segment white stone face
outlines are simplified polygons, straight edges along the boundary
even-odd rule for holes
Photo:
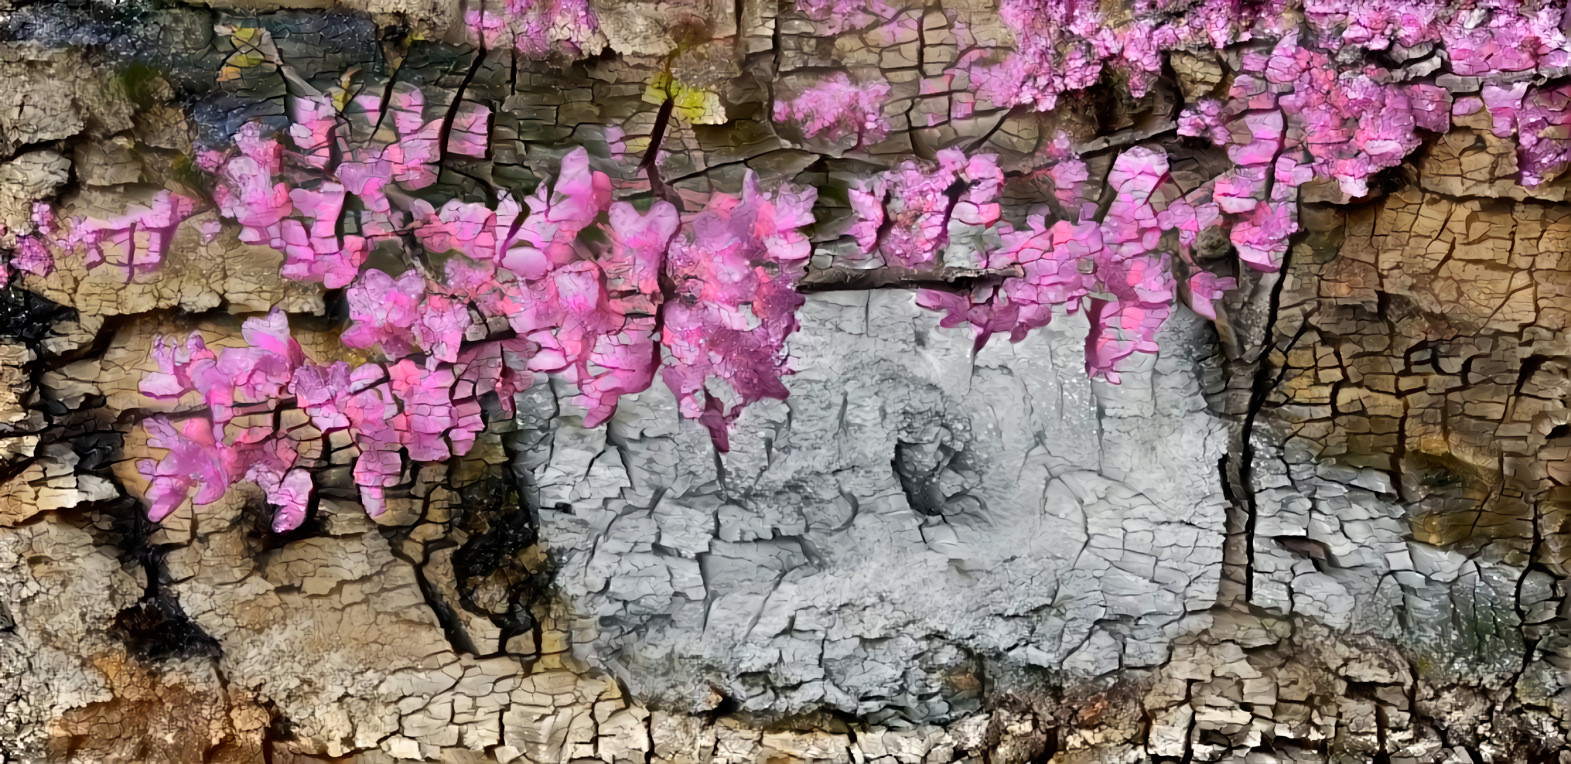
[[[583,656],[615,672],[639,695],[704,706],[713,687],[756,711],[791,711],[821,704],[874,717],[945,718],[968,709],[957,675],[1009,666],[1037,666],[1084,675],[1161,662],[1183,616],[1214,604],[1221,567],[1224,505],[1217,464],[1225,446],[1225,426],[1206,411],[1196,378],[1203,331],[1188,313],[1174,317],[1159,358],[1136,358],[1120,386],[1088,381],[1083,364],[1086,323],[1069,315],[1015,345],[997,336],[974,357],[970,330],[939,328],[936,314],[915,307],[911,292],[818,294],[808,301],[790,348],[802,366],[788,381],[790,399],[754,406],[732,429],[730,454],[717,457],[703,428],[678,418],[673,397],[660,385],[624,402],[606,434],[584,431],[572,417],[556,417],[549,456],[533,473],[542,497],[542,535],[557,565],[556,584],[575,618],[576,641]]]

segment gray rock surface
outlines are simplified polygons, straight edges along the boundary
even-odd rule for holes
[[[715,458],[701,427],[678,420],[673,398],[660,386],[624,402],[607,431],[584,431],[570,416],[557,419],[549,457],[533,472],[541,494],[542,537],[557,562],[556,582],[571,611],[581,655],[621,676],[637,694],[704,707],[714,689],[754,711],[796,712],[820,704],[863,715],[940,721],[975,705],[958,679],[997,663],[1053,669],[1084,677],[1162,663],[1185,614],[1211,607],[1218,591],[1225,501],[1216,476],[1226,428],[1206,410],[1196,371],[1204,358],[1203,327],[1188,314],[1167,330],[1164,352],[1114,385],[1088,381],[1083,368],[1084,320],[1068,315],[1016,345],[998,337],[974,355],[969,331],[938,328],[936,315],[915,307],[911,291],[814,295],[802,312],[802,329],[791,341],[794,355],[815,360],[789,379],[790,399],[749,410],[734,428],[731,453]]]

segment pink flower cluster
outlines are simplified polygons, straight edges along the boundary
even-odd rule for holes
[[[408,345],[405,335],[419,319],[444,325],[426,330],[431,339],[420,342],[418,331],[411,336],[429,352],[439,351],[466,328],[456,314],[445,320],[450,299],[473,307],[484,317],[504,320],[516,336],[507,345],[483,346],[475,352],[502,365],[495,373],[505,376],[507,387],[527,387],[528,372],[556,372],[577,384],[580,392],[574,402],[586,409],[585,424],[595,426],[613,414],[619,396],[648,388],[660,359],[654,332],[662,297],[658,281],[663,257],[679,223],[676,207],[659,200],[642,214],[628,202],[612,202],[610,177],[590,169],[588,152],[578,148],[564,157],[556,183],[548,190],[544,183],[528,201],[528,213],[506,195],[494,210],[478,203],[448,202],[440,211],[419,213],[423,221],[414,233],[429,252],[453,252],[446,266],[446,284],[432,287],[447,294],[427,296],[425,306],[395,321],[391,315],[369,337],[391,335],[398,346]],[[590,245],[580,234],[591,228],[606,235],[603,245]],[[363,341],[356,333],[361,323],[345,334],[346,343]]]
[[[485,156],[488,107],[468,102],[459,104],[450,130],[443,136],[445,109],[430,115],[422,91],[406,82],[394,85],[388,107],[391,131],[377,129],[383,107],[381,92],[366,87],[340,116],[327,95],[310,95],[290,100],[293,122],[283,142],[254,122],[243,126],[236,137],[236,155],[207,154],[201,158],[216,176],[212,193],[222,216],[241,224],[240,239],[245,243],[265,244],[286,254],[282,275],[295,280],[320,282],[331,288],[343,287],[354,279],[375,241],[395,239],[410,221],[407,211],[395,207],[389,197],[429,186],[437,180],[436,164],[444,152],[468,156]],[[351,198],[358,201],[354,233],[337,234]]]
[[[1062,219],[1048,226],[1044,215],[1032,216],[1027,230],[1016,231],[1001,223],[1002,246],[986,254],[988,269],[1021,269],[1025,275],[980,282],[965,294],[926,289],[918,297],[919,304],[948,314],[942,322],[946,327],[969,323],[976,329],[978,347],[994,333],[1005,333],[1018,342],[1028,331],[1049,324],[1058,305],[1073,313],[1083,306],[1091,326],[1086,348],[1087,373],[1119,382],[1118,363],[1135,352],[1156,352],[1155,335],[1171,313],[1178,292],[1171,254],[1162,250],[1165,233],[1175,231],[1185,261],[1199,231],[1222,220],[1216,204],[1204,198],[1208,189],[1180,197],[1169,180],[1167,157],[1158,150],[1136,146],[1116,158],[1107,181],[1116,194],[1101,223],[1094,222],[1095,204],[1087,202],[1078,211],[1080,223]],[[1197,311],[1216,317],[1210,302],[1234,284],[1232,278],[1218,278],[1189,262],[1192,303]],[[1064,179],[1061,199],[1074,198],[1086,173],[1078,159],[1064,158],[1055,177]]]
[[[997,200],[1004,178],[994,156],[985,154],[967,158],[958,148],[937,152],[935,169],[910,159],[896,168],[856,185],[848,192],[855,219],[849,231],[864,254],[880,254],[886,264],[910,268],[933,266],[952,236],[967,227],[982,229],[995,225],[1001,218],[1001,206]]]
[[[1016,33],[1016,51],[994,66],[964,59],[982,95],[998,104],[1053,109],[1059,95],[1095,84],[1109,65],[1124,73],[1137,97],[1160,69],[1162,52],[1185,47],[1221,50],[1241,41],[1263,41],[1234,51],[1238,64],[1225,93],[1187,105],[1178,118],[1178,132],[1225,147],[1233,167],[1185,195],[1150,193],[1164,184],[1166,159],[1137,149],[1117,158],[1109,182],[1118,194],[1101,224],[1032,219],[1030,231],[1003,231],[1004,246],[986,256],[989,268],[1024,267],[1027,276],[983,283],[969,295],[925,292],[922,303],[949,311],[946,323],[973,323],[981,340],[1003,330],[1015,337],[1050,320],[1052,305],[1085,306],[1093,325],[1087,356],[1090,373],[1116,377],[1115,363],[1135,351],[1154,349],[1152,337],[1167,315],[1173,291],[1167,263],[1150,255],[1166,232],[1174,232],[1185,261],[1200,231],[1224,224],[1242,262],[1260,271],[1278,270],[1296,226],[1298,188],[1314,179],[1333,179],[1348,196],[1364,196],[1375,173],[1399,164],[1422,143],[1422,133],[1447,131],[1453,106],[1448,90],[1374,66],[1346,67],[1350,51],[1439,46],[1457,74],[1486,75],[1562,67],[1569,62],[1561,9],[1504,2],[1473,7],[1437,2],[1313,2],[1304,6],[1309,27],[1300,31],[1273,2],[1245,9],[1224,0],[1197,3],[1176,14],[1159,2],[1135,2],[1132,13],[1112,23],[1099,4],[1074,0],[1006,0],[1000,13]],[[1513,85],[1484,84],[1481,99],[1493,116],[1497,135],[1518,137],[1523,182],[1536,185],[1571,164],[1571,86],[1540,87],[1519,79]],[[1085,165],[1063,157],[1045,173],[1067,218],[1084,199]],[[1189,262],[1189,303],[1200,314],[1215,317],[1214,301],[1233,284]]]
[[[313,488],[308,466],[326,457],[330,435],[345,431],[358,451],[353,470],[364,506],[374,516],[385,510],[383,490],[402,481],[404,452],[415,461],[438,461],[468,451],[483,423],[480,404],[472,387],[469,395],[455,396],[455,376],[470,371],[404,359],[387,368],[373,363],[353,368],[341,361],[325,366],[310,362],[290,334],[286,316],[276,309],[265,318],[249,318],[241,328],[246,346],[211,351],[198,333],[192,333],[183,345],[156,339],[152,355],[160,370],[142,379],[141,392],[153,398],[178,400],[190,394],[201,400],[203,408],[183,419],[178,430],[167,416],[154,416],[145,423],[151,446],[168,450],[162,460],[143,459],[136,466],[149,481],[150,518],[160,521],[196,491],[194,504],[209,504],[221,498],[229,487],[242,480],[257,484],[276,511],[273,528],[281,532],[297,528],[306,515]],[[289,404],[308,415],[291,426],[275,413]],[[261,413],[268,424],[239,426]]]
[[[805,137],[812,138],[822,135],[833,141],[848,135],[856,137],[855,148],[876,144],[889,134],[891,125],[882,112],[891,90],[890,83],[881,77],[862,82],[853,82],[847,74],[841,72],[822,79],[790,99],[776,100],[772,117],[777,122],[793,121],[799,123]]]
[[[794,289],[811,253],[813,189],[763,189],[749,172],[740,196],[712,193],[702,211],[685,216],[663,199],[643,207],[612,199],[613,184],[581,148],[564,156],[557,176],[523,200],[428,202],[411,194],[435,184],[443,156],[485,157],[491,112],[475,103],[433,109],[414,85],[362,89],[342,110],[325,94],[293,98],[286,132],[247,124],[229,152],[202,155],[220,216],[239,225],[241,240],[284,252],[283,276],[345,289],[350,318],[342,343],[381,356],[361,366],[307,360],[279,312],[245,322],[246,347],[210,351],[196,334],[181,344],[158,343],[144,393],[166,399],[200,398],[201,408],[148,422],[149,442],[169,456],[141,462],[156,518],[190,498],[209,504],[237,481],[254,481],[277,509],[276,528],[301,523],[334,434],[355,448],[353,475],[369,511],[381,512],[387,490],[406,481],[405,462],[438,461],[468,452],[484,425],[486,406],[510,415],[513,397],[545,372],[575,384],[586,426],[611,417],[621,396],[646,390],[658,370],[686,416],[706,425],[719,448],[745,405],[787,395],[781,378],[793,370],[785,347],[804,299]],[[1225,148],[1230,167],[1185,192],[1172,180],[1165,152],[1138,144],[1113,158],[1106,206],[1063,135],[1042,153],[1047,166],[1031,176],[1053,188],[1049,208],[1018,231],[1001,217],[1004,176],[995,157],[946,149],[929,162],[910,160],[852,187],[850,235],[862,255],[905,270],[975,265],[989,272],[963,293],[924,289],[918,304],[945,313],[944,326],[971,325],[979,346],[997,333],[1019,340],[1062,310],[1085,313],[1087,373],[1117,382],[1123,360],[1156,349],[1155,337],[1180,297],[1207,318],[1235,280],[1200,269],[1191,252],[1203,231],[1224,229],[1243,263],[1261,272],[1279,269],[1296,225],[1299,188],[1312,180],[1334,180],[1348,196],[1364,196],[1375,173],[1402,163],[1427,133],[1447,130],[1453,109],[1488,108],[1498,134],[1518,136],[1523,181],[1537,184],[1571,164],[1571,85],[1537,85],[1518,74],[1571,65],[1560,10],[1503,0],[1457,5],[1436,0],[1317,0],[1303,6],[1302,24],[1281,0],[1263,2],[1138,0],[1123,14],[1091,0],[1004,0],[1000,14],[1016,33],[1014,52],[989,64],[979,49],[955,64],[995,105],[1052,109],[1060,97],[1118,73],[1137,97],[1159,76],[1170,49],[1228,51],[1227,87],[1183,108],[1177,132]],[[110,262],[133,276],[159,264],[179,223],[197,210],[196,201],[167,192],[110,220],[81,220],[63,237],[46,224],[20,239],[13,266],[44,271],[55,247],[84,249],[90,266]],[[501,8],[472,10],[466,20],[487,46],[504,43],[530,57],[581,53],[599,31],[586,0],[507,0]],[[774,119],[800,123],[804,135],[876,144],[891,129],[882,112],[891,89],[884,79],[857,82],[842,72],[775,103]],[[1480,98],[1459,101],[1390,63],[1427,56],[1434,45],[1458,75],[1484,77]],[[798,0],[803,13],[838,30],[896,18],[898,10],[880,0]],[[365,267],[373,249],[404,259],[392,273]],[[1391,51],[1384,64],[1347,65],[1370,51]],[[255,415],[289,408],[304,413],[256,423]]]
[[[494,49],[503,42],[529,58],[542,59],[554,53],[562,53],[576,57],[584,52],[584,46],[598,33],[598,22],[587,0],[503,0],[499,10],[487,10],[484,3],[465,12],[465,23],[486,49]]]
[[[811,244],[800,229],[811,224],[816,190],[783,188],[771,195],[759,191],[757,175],[747,172],[741,198],[717,193],[671,246],[665,275],[674,286],[674,293],[665,306],[662,340],[670,359],[662,373],[667,384],[678,397],[681,413],[707,426],[721,451],[727,448],[727,428],[743,407],[765,398],[785,399],[787,392],[779,377],[789,372],[785,348],[785,339],[798,328],[795,312],[805,301],[794,288],[811,254]]]
[[[886,0],[797,0],[797,6],[807,17],[824,25],[828,33],[837,34],[848,29],[860,29],[879,22],[893,20],[898,14],[900,9]]]
[[[69,252],[83,253],[86,269],[91,270],[107,263],[120,268],[128,282],[159,267],[173,240],[178,226],[199,209],[197,200],[166,190],[158,191],[146,204],[132,204],[119,215],[103,218],[82,215],[61,226],[57,220],[58,215],[49,203],[34,203],[31,216],[34,232],[17,236],[16,248],[9,261],[10,266],[42,277],[53,272],[57,256]],[[8,268],[0,267],[0,288],[9,283],[10,274]]]
[[[1562,23],[1563,5],[1551,3],[1527,3],[1516,0],[1495,0],[1491,2],[1459,3],[1440,0],[1321,0],[1304,4],[1305,17],[1328,50],[1339,54],[1345,47],[1365,51],[1384,51],[1396,46],[1412,49],[1426,44],[1444,47],[1454,73],[1467,76],[1563,67],[1571,62],[1571,51]]]
[[[15,247],[7,261],[0,263],[0,290],[9,284],[12,267],[39,276],[46,276],[53,272],[55,261],[54,249],[64,246],[60,239],[58,226],[52,205],[45,202],[34,202],[30,216],[33,229],[32,233],[19,233],[15,240]],[[7,227],[0,223],[0,235],[7,233]]]
[[[169,454],[138,465],[150,481],[151,514],[158,520],[196,492],[196,504],[211,503],[241,479],[258,484],[277,511],[274,527],[284,531],[301,523],[313,488],[308,471],[320,467],[328,436],[344,432],[357,451],[352,474],[368,512],[384,509],[386,489],[405,483],[404,461],[439,461],[468,452],[485,423],[482,396],[495,391],[497,410],[511,415],[513,395],[531,385],[536,373],[555,373],[577,385],[586,425],[595,426],[613,414],[620,396],[648,389],[666,351],[665,377],[686,416],[701,419],[724,449],[727,424],[751,401],[784,396],[785,340],[796,328],[796,281],[811,251],[802,228],[811,223],[812,191],[760,192],[756,176],[748,175],[740,198],[717,193],[678,237],[681,220],[673,205],[657,200],[645,210],[611,199],[611,178],[591,168],[587,150],[566,154],[554,183],[542,183],[523,205],[504,193],[493,206],[453,199],[440,207],[392,193],[393,185],[344,181],[353,164],[379,160],[395,184],[428,184],[424,148],[379,147],[374,158],[352,146],[321,156],[312,149],[324,140],[344,140],[338,126],[307,122],[282,142],[248,126],[233,156],[210,158],[221,214],[241,224],[242,238],[285,250],[284,276],[345,285],[351,323],[341,336],[344,346],[378,351],[382,363],[322,365],[306,360],[280,312],[244,323],[245,347],[212,352],[195,333],[182,345],[158,339],[152,355],[160,370],[142,380],[145,395],[175,400],[194,393],[202,403],[179,428],[161,416],[148,421],[149,442]],[[442,266],[442,279],[429,278],[417,263],[398,276],[360,266],[366,246],[333,247],[347,199],[358,199],[359,230],[394,244],[405,230]],[[239,427],[243,417],[292,407],[305,412],[308,422]]]
[[[1506,85],[1483,85],[1480,98],[1492,117],[1494,135],[1501,137],[1515,137],[1518,143],[1518,165],[1524,185],[1536,186],[1564,171],[1571,163],[1571,85],[1537,86],[1524,81]]]
[[[1015,32],[1015,50],[996,64],[983,63],[981,49],[963,58],[959,66],[968,71],[979,95],[999,106],[1027,105],[1042,111],[1054,109],[1060,95],[1094,86],[1108,69],[1123,73],[1133,96],[1142,97],[1162,71],[1164,52],[1183,47],[1209,47],[1217,50],[1258,33],[1273,30],[1284,21],[1281,0],[1242,4],[1234,0],[1202,0],[1175,14],[1173,3],[1160,0],[1136,0],[1127,14],[1109,15],[1097,0],[1002,0],[999,17]]]
[[[1432,55],[1447,61],[1452,74],[1484,78],[1483,95],[1500,133],[1520,136],[1522,182],[1533,186],[1564,169],[1571,157],[1566,131],[1565,85],[1536,86],[1520,75],[1536,72],[1551,80],[1571,65],[1571,46],[1563,4],[1497,0],[1466,4],[1437,0],[1313,0],[1302,4],[1304,24],[1297,24],[1284,1],[1240,5],[1232,0],[1205,0],[1179,8],[1163,0],[1135,0],[1126,13],[1113,14],[1092,0],[1004,0],[999,15],[1015,33],[1015,50],[998,63],[987,63],[981,49],[963,57],[956,67],[969,72],[981,96],[999,106],[1029,105],[1039,110],[1053,109],[1060,95],[1094,86],[1108,70],[1121,72],[1137,98],[1161,70],[1165,51],[1191,49],[1225,50],[1236,43],[1256,42],[1232,51],[1244,60],[1223,100],[1204,99],[1187,107],[1179,120],[1181,134],[1207,137],[1219,145],[1250,142],[1226,138],[1227,125],[1248,112],[1277,111],[1284,118],[1282,149],[1304,148],[1310,155],[1300,162],[1315,178],[1334,178],[1349,195],[1364,195],[1370,175],[1398,164],[1421,144],[1417,131],[1445,131],[1452,102],[1447,91],[1379,63],[1349,64],[1374,51],[1389,51],[1400,61]],[[1488,81],[1503,74],[1506,83]],[[1275,45],[1267,53],[1258,43]]]

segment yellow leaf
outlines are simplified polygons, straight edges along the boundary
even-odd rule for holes
[[[644,100],[650,103],[664,103],[669,97],[673,102],[673,114],[684,121],[694,124],[724,124],[727,120],[724,107],[717,93],[711,90],[689,86],[675,80],[667,73],[660,73],[646,88]]]

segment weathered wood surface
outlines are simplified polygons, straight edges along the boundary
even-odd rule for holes
[[[238,343],[240,319],[282,305],[308,353],[335,358],[339,297],[278,276],[282,255],[185,221],[157,275],[136,281],[67,261],[0,294],[0,753],[17,760],[102,761],[993,761],[1552,761],[1566,739],[1571,652],[1565,620],[1571,373],[1571,215],[1562,181],[1531,188],[1517,182],[1516,147],[1479,112],[1428,143],[1364,199],[1315,185],[1282,273],[1245,276],[1214,325],[1182,312],[1117,387],[1083,378],[1084,318],[1069,316],[1023,342],[982,348],[914,306],[911,287],[995,277],[972,269],[914,274],[844,262],[845,202],[823,201],[790,398],[738,423],[751,437],[721,460],[660,387],[627,402],[609,427],[586,429],[558,404],[572,393],[539,385],[464,458],[422,469],[375,521],[355,505],[346,462],[326,476],[318,514],[300,532],[273,535],[256,491],[237,487],[219,503],[150,524],[142,517],[139,420],[177,407],[137,392],[154,336],[201,330],[211,346]],[[601,31],[578,62],[537,63],[461,45],[456,4],[375,1],[320,9],[315,2],[162,7],[134,14],[30,4],[0,10],[14,37],[0,46],[0,248],[13,246],[35,200],[58,199],[67,212],[115,211],[181,179],[182,162],[210,129],[282,110],[286,80],[266,65],[211,80],[238,53],[214,25],[263,25],[301,76],[322,81],[358,65],[493,104],[492,155],[445,165],[441,183],[462,190],[544,178],[568,148],[585,144],[631,197],[662,105],[647,85],[663,69],[711,89],[718,112],[673,121],[660,140],[662,183],[692,212],[713,189],[735,191],[744,172],[827,187],[948,145],[982,148],[1005,157],[1009,218],[1049,196],[1030,170],[1057,130],[1073,133],[1099,181],[1120,148],[1148,140],[1169,147],[1177,180],[1193,185],[1218,174],[1221,160],[1172,133],[1178,103],[1214,91],[1231,75],[1218,59],[1183,53],[1144,99],[1099,94],[1042,115],[978,107],[970,89],[943,72],[963,52],[1007,44],[1008,34],[987,2],[897,8],[896,36],[835,32],[784,3],[601,3]],[[880,70],[892,86],[891,135],[870,147],[806,139],[770,122],[772,100],[823,70]],[[160,64],[133,78],[123,67],[142,56]]]

